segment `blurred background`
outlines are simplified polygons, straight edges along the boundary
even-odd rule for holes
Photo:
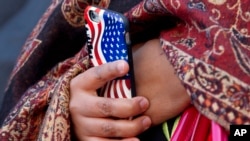
[[[25,41],[36,24],[47,8],[50,4],[52,0],[0,0],[1,5],[0,6],[0,103],[1,103],[4,90],[5,86],[6,88],[7,81],[21,49]]]

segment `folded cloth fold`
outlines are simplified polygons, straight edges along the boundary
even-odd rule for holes
[[[249,99],[250,89],[250,37],[249,33],[250,25],[250,13],[249,0],[226,1],[218,0],[210,1],[174,0],[144,0],[124,14],[129,18],[131,29],[131,38],[133,43],[144,41],[151,38],[156,37],[160,38],[162,47],[165,52],[168,59],[174,67],[176,73],[182,82],[191,98],[193,104],[201,115],[203,121],[211,120],[225,129],[229,130],[229,124],[250,124],[250,118]],[[84,34],[84,21],[82,15],[85,6],[92,4],[107,8],[112,1],[106,0],[97,0],[92,1],[86,0],[53,0],[51,5],[40,20],[25,43],[19,58],[9,81],[1,111],[1,120],[2,126],[0,130],[0,140],[70,140],[72,137],[70,131],[70,124],[68,107],[69,95],[69,81],[77,74],[84,71],[88,68],[87,53],[84,47],[86,37]],[[208,134],[207,139],[214,138]],[[219,129],[212,125],[212,129]],[[200,127],[197,122],[196,127]],[[211,128],[209,124],[205,126]],[[120,7],[116,7],[117,11]]]

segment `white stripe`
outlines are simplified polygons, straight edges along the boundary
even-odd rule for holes
[[[122,92],[121,89],[123,89],[120,85],[120,81],[123,81],[121,80],[114,80],[117,81],[116,88],[118,95],[119,98],[123,98]]]
[[[112,98],[116,98],[115,95],[114,90],[115,86],[114,83],[115,85],[114,81],[110,81],[111,85],[110,83],[110,90],[112,90],[108,93],[110,93],[110,97]]]
[[[118,98],[132,98],[131,89],[127,87],[126,82],[126,81],[124,78],[123,80],[114,80],[107,83],[104,94],[104,97],[117,98],[115,95],[114,90],[115,87],[116,92],[117,90]],[[124,92],[126,97],[123,97],[121,89],[123,89]],[[119,82],[121,81],[122,83],[122,85],[121,88]],[[110,91],[108,91],[108,88],[110,88]],[[117,83],[114,82],[117,81]]]
[[[105,97],[109,97],[108,93],[109,95],[109,91],[108,90],[111,84],[109,81],[106,85],[107,86],[103,89],[105,89],[103,93],[104,98]]]
[[[124,79],[122,80],[122,84],[126,97],[128,98],[132,98],[131,89],[132,88],[128,88],[126,84],[126,80]]]

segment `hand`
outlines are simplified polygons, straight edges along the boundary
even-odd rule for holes
[[[151,124],[151,119],[147,116],[138,116],[146,111],[149,106],[149,103],[147,99],[143,97],[137,97],[130,99],[113,99],[101,97],[97,96],[96,90],[104,85],[108,81],[126,74],[129,68],[127,63],[124,61],[116,61],[116,62],[105,64],[98,67],[94,67],[79,75],[72,80],[70,84],[70,92],[71,96],[69,105],[70,111],[75,133],[79,140],[85,140],[90,141],[95,140],[101,141],[118,140],[118,138],[124,138],[120,140],[128,141],[137,140],[135,136],[149,128]],[[128,120],[128,118],[133,116],[137,116],[136,118],[132,120]]]

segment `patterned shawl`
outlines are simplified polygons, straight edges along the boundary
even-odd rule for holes
[[[166,53],[167,57],[175,69],[177,74],[184,85],[192,100],[193,105],[202,113],[211,119],[217,122],[228,130],[230,124],[250,124],[250,13],[249,0],[209,0],[205,1],[195,0],[146,0],[145,2],[136,7],[128,13],[130,21],[143,21],[153,19],[156,21],[160,18],[166,20],[172,16],[180,18],[180,20],[175,28],[168,29],[161,32],[162,46]]]
[[[86,39],[84,29],[84,21],[82,15],[84,9],[88,4],[96,5],[107,8],[110,3],[110,8],[118,11],[123,12],[137,3],[139,4],[126,13],[131,25],[131,35],[133,43],[144,41],[153,37],[161,37],[162,45],[167,57],[175,68],[176,72],[186,89],[191,98],[193,105],[204,115],[208,118],[215,121],[226,129],[229,129],[229,124],[249,124],[250,120],[250,89],[250,15],[249,0],[209,0],[205,1],[195,0],[147,0],[139,2],[134,0],[129,2],[126,0],[122,1],[96,0],[53,0],[51,4],[30,35],[25,44],[15,67],[14,68],[7,87],[1,111],[1,116],[0,121],[2,125],[0,132],[0,140],[72,140],[68,105],[69,101],[69,81],[78,74],[85,71],[88,67],[87,51],[84,46]]]

